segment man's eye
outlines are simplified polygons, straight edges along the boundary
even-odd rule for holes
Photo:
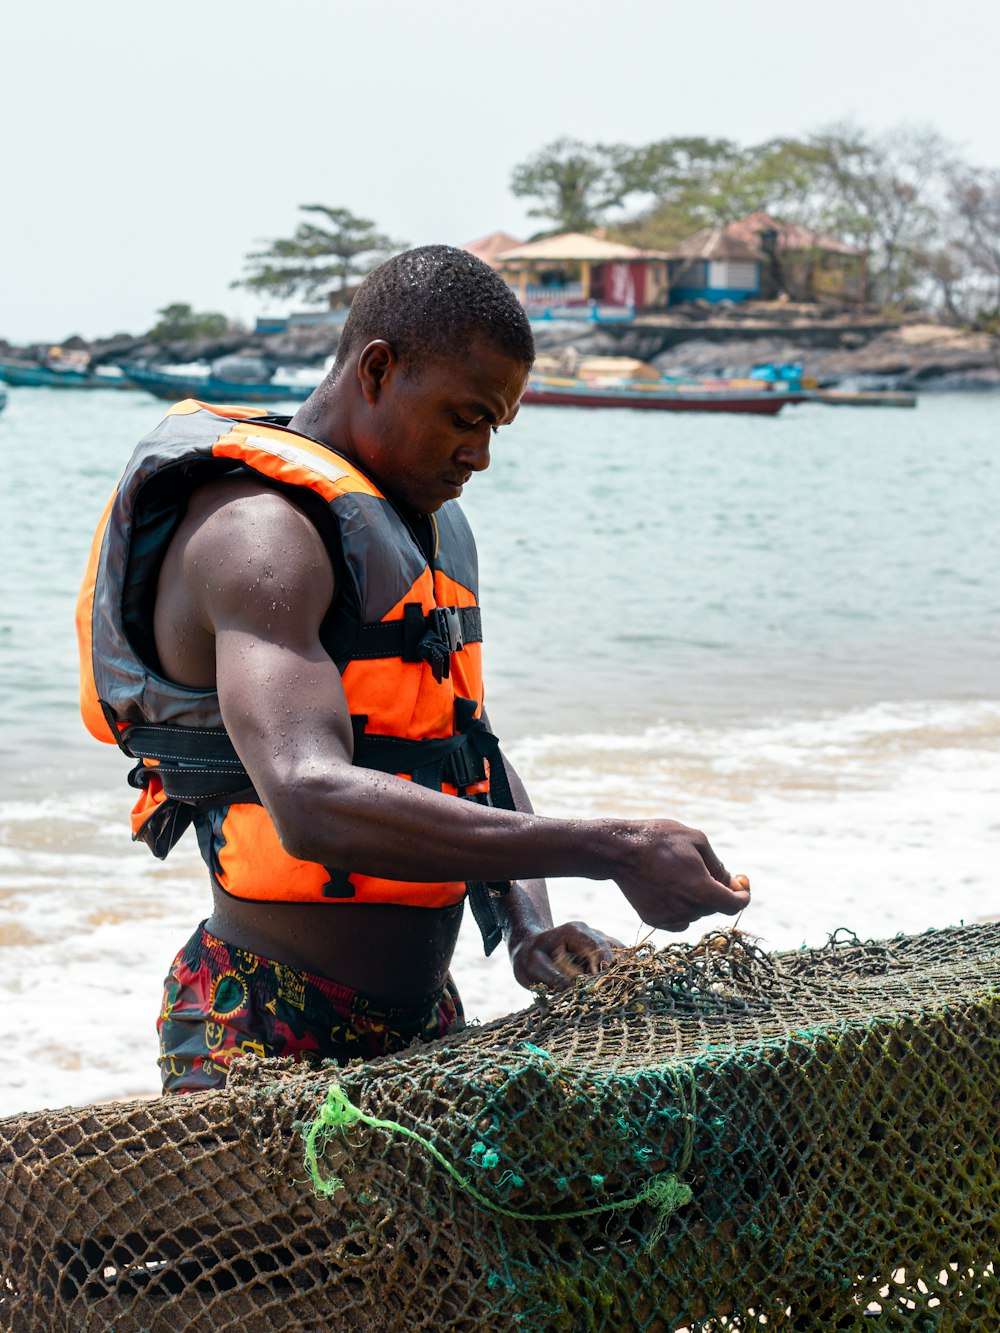
[[[477,429],[481,423],[482,419],[472,422],[464,418],[457,414],[453,414],[453,422],[456,428],[463,431],[469,431]],[[491,425],[490,428],[492,432],[495,436],[498,430],[498,425]]]

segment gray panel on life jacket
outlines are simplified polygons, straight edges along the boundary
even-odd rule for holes
[[[475,541],[469,524],[457,500],[449,500],[435,515],[439,534],[438,565],[447,576],[473,593],[478,601],[478,557]]]
[[[350,493],[338,498],[332,506],[339,526],[343,556],[350,575],[359,594],[359,606],[362,622],[377,623],[403,598],[426,567],[426,561],[407,525],[386,499],[359,493]]]
[[[166,477],[185,490],[233,468],[232,460],[213,460],[210,450],[226,424],[201,413],[167,417],[136,446],[122,477],[105,535],[93,609],[93,642],[101,648],[94,656],[94,675],[98,697],[109,703],[119,718],[132,722],[151,721],[210,727],[222,725],[216,690],[192,689],[173,683],[157,673],[155,663],[143,660],[126,634],[122,604],[127,595],[134,598],[140,591],[151,600],[162,549],[142,575],[136,573],[136,552],[144,545],[142,526],[130,527],[130,518],[146,483],[156,475],[156,487],[147,493],[152,498]]]

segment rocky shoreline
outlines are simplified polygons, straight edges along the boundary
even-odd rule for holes
[[[1000,389],[1000,336],[952,327],[919,315],[891,321],[877,315],[816,306],[770,303],[746,303],[724,309],[695,305],[649,314],[622,325],[564,321],[538,322],[533,327],[540,352],[573,351],[581,356],[609,355],[639,357],[671,375],[745,376],[755,363],[802,363],[804,372],[826,386],[906,390]],[[88,351],[94,365],[208,362],[231,354],[261,358],[271,367],[299,368],[319,366],[337,350],[340,325],[301,325],[273,335],[236,331],[215,339],[163,344],[126,334],[89,343],[74,337],[61,345]],[[0,356],[42,356],[47,348],[15,348],[0,340]]]
[[[1000,389],[1000,336],[946,326],[923,317],[891,322],[875,317],[824,316],[813,307],[799,307],[775,317],[775,305],[744,307],[739,314],[650,316],[626,326],[578,327],[579,332],[571,336],[554,324],[535,333],[540,350],[556,351],[571,344],[580,355],[628,355],[650,361],[665,374],[740,377],[759,363],[801,363],[805,373],[832,387],[913,391],[972,389]]]

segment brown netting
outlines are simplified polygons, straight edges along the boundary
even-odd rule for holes
[[[505,1019],[372,1064],[312,1071],[252,1061],[238,1068],[227,1091],[20,1116],[0,1123],[0,1328],[19,1330],[285,1330],[414,1329],[641,1330],[804,1329],[996,1330],[1000,1325],[996,1261],[999,1237],[1000,925],[950,929],[873,944],[841,932],[823,949],[766,955],[738,931],[708,934],[699,946],[625,950],[611,971]],[[311,1125],[316,1177],[335,1192],[317,1195],[303,1155]]]

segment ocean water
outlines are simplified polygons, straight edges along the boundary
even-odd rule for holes
[[[482,568],[488,712],[542,814],[674,817],[704,828],[731,870],[751,875],[755,896],[740,925],[774,948],[821,942],[838,926],[876,937],[1000,914],[1000,395],[933,395],[912,411],[788,407],[775,419],[528,408],[496,438],[492,470],[469,483],[464,502],[478,535]],[[0,1024],[4,1050],[0,1114],[157,1089],[155,1019],[162,976],[175,951],[209,910],[210,896],[193,841],[160,864],[128,839],[124,757],[88,739],[77,717],[73,604],[96,519],[136,440],[158,420],[162,406],[139,393],[75,394],[13,388],[0,425]],[[486,961],[468,922],[453,966],[471,1018],[487,1019],[530,1000],[513,982],[503,949]],[[566,879],[549,883],[556,918],[585,919],[629,943],[648,934],[612,884]]]

